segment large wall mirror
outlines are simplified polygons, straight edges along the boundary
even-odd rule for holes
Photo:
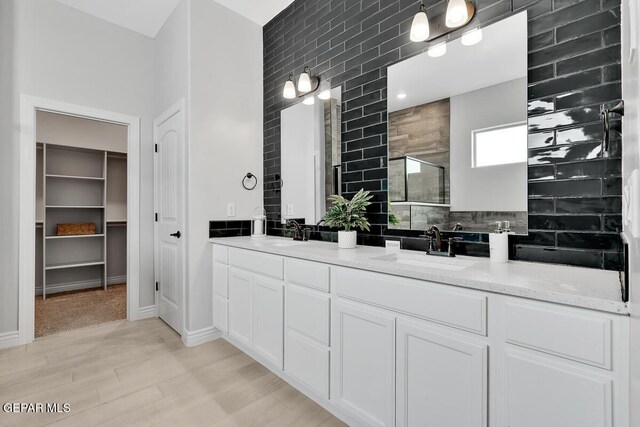
[[[446,52],[427,52],[390,66],[388,70],[388,187],[390,228],[423,230],[435,224],[442,230],[485,232],[494,230],[496,221],[510,221],[512,232],[527,234],[527,18],[524,12],[483,28],[481,41],[471,45],[458,39],[446,43]]]
[[[304,220],[306,224],[316,224],[321,221],[330,203],[327,199],[329,195],[341,193],[341,88],[331,89],[329,99],[321,99],[317,96],[310,96],[303,101],[281,111],[281,194],[281,217],[283,223],[288,219]]]

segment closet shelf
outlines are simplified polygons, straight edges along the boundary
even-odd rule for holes
[[[48,205],[44,207],[50,209],[102,209],[106,208],[102,205],[98,206],[74,206],[54,205]]]
[[[106,179],[103,177],[99,177],[79,176],[67,175],[49,174],[44,175],[48,178],[57,179],[81,180],[96,181],[103,181]]]
[[[56,236],[45,236],[45,239],[49,240],[49,239],[53,240],[62,239],[69,239],[86,238],[99,237],[103,237],[106,235],[104,234],[89,234],[87,235],[76,235]]]
[[[50,270],[70,268],[75,268],[88,266],[101,265],[105,264],[105,260],[95,260],[91,261],[84,261],[82,262],[68,263],[50,264],[45,266],[45,270]]]

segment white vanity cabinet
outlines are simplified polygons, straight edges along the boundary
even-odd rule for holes
[[[288,258],[285,262],[286,290],[285,297],[285,372],[295,379],[303,384],[313,393],[323,399],[329,399],[330,337],[330,309],[331,303],[329,277],[330,268],[328,265]]]
[[[352,426],[525,427],[628,427],[628,316],[444,284],[262,252],[214,245],[214,311],[214,324],[225,333],[225,337],[340,418]]]
[[[284,300],[283,259],[276,256],[254,252],[230,249],[228,255],[229,259],[228,276],[228,335],[239,344],[252,350],[262,360],[279,369],[283,370],[284,350]]]

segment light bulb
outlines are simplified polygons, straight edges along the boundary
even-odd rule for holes
[[[449,0],[446,12],[445,25],[450,28],[455,28],[460,26],[467,22],[469,18],[466,0]]]
[[[414,42],[419,42],[427,40],[429,36],[430,32],[429,22],[424,5],[421,5],[420,10],[414,17],[412,22],[410,34],[410,40]]]
[[[306,105],[314,105],[315,100],[314,97],[315,96],[308,96],[303,100],[303,104]]]
[[[292,99],[296,97],[296,91],[295,86],[293,80],[293,76],[290,76],[290,77],[285,84],[283,92],[283,97],[287,99]]]
[[[479,28],[475,28],[468,31],[463,34],[461,38],[461,43],[466,46],[470,46],[479,43],[482,39],[482,30]]]
[[[446,54],[446,42],[442,42],[428,48],[427,54],[431,57],[438,57],[442,56]]]
[[[297,88],[298,86],[298,91],[301,92],[306,93],[311,91],[311,82],[309,72],[309,68],[307,67],[306,66],[303,72],[300,76],[299,78]]]

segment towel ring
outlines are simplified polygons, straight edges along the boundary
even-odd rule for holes
[[[258,181],[256,176],[249,172],[248,172],[242,180],[242,186],[247,190],[253,190],[257,185]],[[253,180],[253,185],[250,184],[251,180]],[[247,181],[249,181],[249,185],[247,185]]]

